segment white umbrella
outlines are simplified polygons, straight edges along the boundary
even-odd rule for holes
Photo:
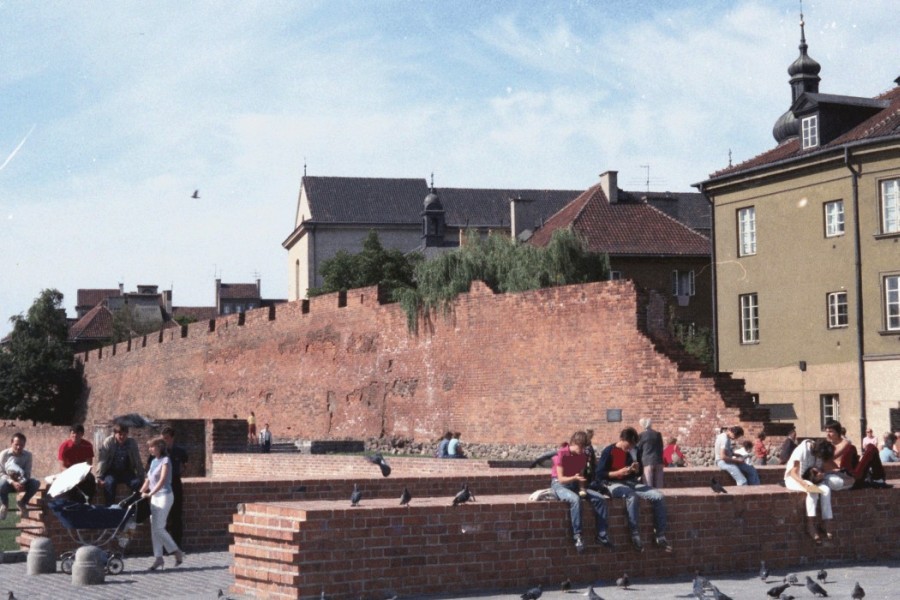
[[[56,497],[71,490],[83,481],[91,470],[91,465],[83,462],[71,466],[64,471],[55,478],[48,491],[48,495],[52,497]]]

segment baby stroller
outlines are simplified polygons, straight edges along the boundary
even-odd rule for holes
[[[121,573],[124,569],[124,551],[138,522],[138,512],[149,514],[149,506],[138,491],[116,505],[108,507],[89,504],[88,498],[82,494],[83,501],[72,500],[71,496],[61,497],[68,492],[77,491],[77,485],[90,473],[90,465],[83,463],[71,467],[58,476],[51,486],[48,495],[54,498],[47,503],[51,511],[66,529],[72,539],[80,546],[92,545],[103,549],[106,554],[106,572],[113,575]],[[60,569],[67,574],[71,574],[75,556],[74,550],[60,554]]]

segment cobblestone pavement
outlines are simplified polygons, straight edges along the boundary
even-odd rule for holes
[[[189,554],[181,567],[152,572],[146,570],[153,559],[147,556],[126,558],[126,571],[119,575],[107,575],[104,584],[85,587],[72,586],[71,576],[59,573],[28,577],[25,562],[0,564],[0,598],[5,598],[8,591],[12,591],[18,600],[58,600],[70,598],[79,600],[164,599],[178,600],[216,598],[220,589],[227,591],[233,580],[228,568],[232,559],[228,551]],[[892,600],[899,597],[900,560],[867,563],[807,565],[772,572],[767,583],[761,582],[756,573],[743,573],[710,577],[712,581],[723,593],[736,600],[767,600],[766,591],[778,583],[789,572],[797,573],[802,582],[806,575],[814,576],[822,566],[829,572],[824,586],[831,598],[850,598],[855,583],[859,581],[865,590],[865,600]],[[628,590],[617,589],[611,581],[601,581],[594,589],[604,600],[654,600],[664,598],[693,598],[690,576],[684,578],[645,581],[634,578]],[[531,585],[525,583],[521,590],[403,597],[424,600],[515,600]],[[544,591],[541,600],[574,600],[585,597],[588,586],[582,581],[573,583],[573,593],[564,593],[555,586]],[[798,599],[814,597],[804,586],[795,586],[786,591]],[[167,565],[173,560],[167,557]]]

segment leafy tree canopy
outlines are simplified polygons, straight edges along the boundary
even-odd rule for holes
[[[422,259],[420,255],[407,256],[397,249],[387,250],[382,246],[378,235],[374,230],[369,233],[364,241],[362,251],[356,254],[340,251],[333,257],[323,262],[321,268],[323,285],[317,288],[309,288],[308,297],[374,285],[379,285],[391,292],[398,289],[412,286],[415,265]]]
[[[472,280],[481,280],[497,292],[516,292],[555,286],[599,281],[608,278],[609,264],[607,255],[588,250],[583,239],[569,228],[555,231],[546,248],[517,243],[506,235],[490,235],[483,239],[477,232],[467,232],[464,245],[457,250],[418,264],[415,271],[416,288],[399,290],[398,297],[407,313],[410,325],[414,330],[420,314],[430,314],[437,309],[447,311],[458,294],[467,292]]]
[[[6,346],[0,350],[0,415],[10,418],[63,423],[68,421],[73,414],[81,391],[81,376],[73,361],[73,351],[67,340],[68,330],[65,312],[62,306],[63,294],[56,289],[49,289],[41,292],[25,316],[19,315],[10,318],[13,328]]]

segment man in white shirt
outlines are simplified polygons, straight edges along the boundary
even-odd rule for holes
[[[17,432],[12,436],[10,448],[3,450],[0,454],[0,520],[5,520],[8,512],[8,494],[15,492],[24,494],[17,503],[21,519],[27,518],[27,504],[40,488],[40,481],[31,477],[32,465],[32,454],[25,449],[26,437],[23,433]]]
[[[730,474],[738,486],[749,485],[759,485],[760,481],[758,473],[755,468],[740,456],[735,456],[732,443],[744,436],[744,429],[740,426],[733,426],[718,435],[715,440],[714,455],[718,468]]]

